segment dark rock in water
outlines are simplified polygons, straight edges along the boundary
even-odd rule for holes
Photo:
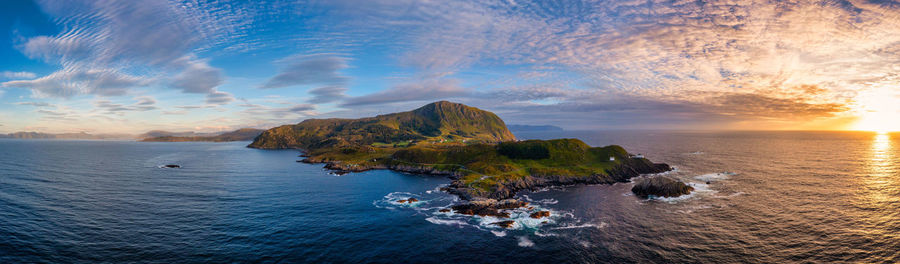
[[[451,211],[450,209],[444,208],[445,209],[440,209],[439,212],[446,213]]]
[[[461,204],[452,206],[453,210],[460,214],[484,216],[491,216],[505,218],[509,218],[509,213],[500,211],[504,209],[514,209],[527,206],[529,203],[513,199],[507,199],[499,201],[492,199],[483,199],[481,200],[476,200],[466,204]]]
[[[405,203],[408,201],[404,199],[405,200],[399,200],[396,202],[403,204],[401,203]]]
[[[168,165],[164,165],[163,167],[168,168],[181,168],[181,166],[180,165],[170,164],[166,164]]]
[[[550,216],[550,212],[548,211],[538,211],[540,212],[535,212],[531,214],[530,215],[531,218],[538,219],[545,217],[549,217]]]
[[[418,202],[419,200],[415,198],[409,198],[408,201],[409,203]]]
[[[491,223],[493,225],[502,226],[500,227],[507,228],[511,228],[515,221],[509,220],[505,221],[503,221]]]
[[[653,177],[638,180],[631,191],[640,197],[646,198],[651,195],[659,197],[677,197],[682,195],[691,194],[689,193],[695,189],[693,187],[689,186],[684,183],[671,178],[663,176],[657,176]]]

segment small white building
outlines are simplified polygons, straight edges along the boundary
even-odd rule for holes
[[[611,156],[609,157],[609,161],[615,161],[615,157]]]
[[[642,154],[637,154],[635,155],[631,155],[632,158],[639,158],[637,159],[641,158],[645,158],[644,157]]]

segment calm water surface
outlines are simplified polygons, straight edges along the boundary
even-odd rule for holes
[[[506,230],[489,225],[498,219],[458,216],[437,212],[456,199],[435,189],[449,182],[446,178],[379,171],[333,176],[318,165],[296,163],[297,151],[268,151],[243,148],[248,143],[153,143],[86,141],[0,140],[0,263],[60,262],[65,263],[141,262],[154,263],[247,262],[370,262],[393,263],[430,262],[679,262],[702,263],[761,262],[845,262],[894,263],[900,261],[900,135],[841,132],[566,132],[518,134],[520,138],[576,137],[596,146],[619,144],[654,161],[677,166],[677,171],[668,174],[691,184],[697,189],[690,197],[643,201],[630,194],[631,183],[559,188],[519,194],[540,209],[554,212],[547,224],[517,212],[515,229]],[[422,202],[400,205],[393,201],[413,197]],[[163,164],[181,164],[182,169],[161,169]]]

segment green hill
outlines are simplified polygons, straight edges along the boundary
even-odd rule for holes
[[[592,147],[577,139],[531,140],[517,142],[502,120],[493,113],[460,104],[442,101],[426,105],[412,111],[359,119],[317,119],[307,120],[295,125],[285,125],[268,130],[261,134],[249,147],[270,149],[297,148],[303,149],[307,158],[301,161],[311,163],[326,163],[326,167],[342,173],[356,172],[374,169],[387,169],[415,173],[447,175],[455,180],[445,189],[467,200],[488,198],[499,199],[512,198],[518,190],[584,183],[608,183],[621,182],[644,173],[657,173],[669,170],[668,165],[651,163],[648,159],[631,157],[621,146]]]
[[[253,148],[272,149],[298,148],[307,150],[320,148],[342,146],[388,145],[424,142],[446,143],[453,142],[497,142],[515,140],[514,136],[507,128],[502,119],[490,112],[461,104],[444,101],[432,103],[411,111],[358,119],[310,119],[294,125],[286,125],[266,130],[248,146]]]

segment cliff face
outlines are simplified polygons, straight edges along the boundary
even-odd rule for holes
[[[272,149],[299,148],[308,149],[352,145],[369,145],[375,143],[388,143],[431,140],[500,142],[514,140],[514,136],[507,128],[502,119],[490,112],[456,103],[442,101],[433,103],[411,111],[358,119],[310,119],[294,125],[284,125],[265,131],[248,146],[253,148]]]

